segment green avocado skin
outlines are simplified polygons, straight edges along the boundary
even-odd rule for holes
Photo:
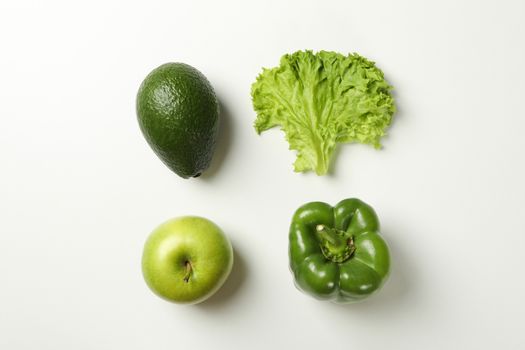
[[[140,129],[148,143],[162,162],[178,175],[183,178],[197,177],[209,167],[215,149],[219,125],[219,104],[212,86],[203,74],[191,66],[183,63],[166,63],[153,70],[142,83],[137,94],[136,109]]]

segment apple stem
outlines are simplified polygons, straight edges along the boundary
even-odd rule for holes
[[[184,277],[184,282],[188,283],[192,272],[192,266],[190,262],[189,261],[185,261],[186,271],[186,273]]]

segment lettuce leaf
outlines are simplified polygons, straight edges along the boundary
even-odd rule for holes
[[[376,67],[375,63],[355,53],[345,56],[335,52],[321,51],[317,53],[310,51],[299,51],[282,56],[279,67],[263,70],[252,86],[251,94],[254,108],[257,114],[254,126],[258,134],[273,127],[280,126],[284,133],[291,149],[297,151],[297,158],[294,164],[294,171],[299,172],[313,170],[319,175],[326,174],[329,168],[332,155],[338,143],[358,142],[380,148],[380,139],[391,122],[395,109],[394,101],[390,92],[392,88],[385,80],[382,71]]]

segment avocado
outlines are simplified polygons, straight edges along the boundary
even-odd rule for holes
[[[136,110],[140,128],[146,140],[155,153],[167,167],[183,178],[197,177],[209,167],[215,149],[218,132],[219,120],[219,104],[215,93],[210,83],[201,72],[189,65],[182,63],[166,63],[153,70],[144,80],[139,89],[136,101]]]

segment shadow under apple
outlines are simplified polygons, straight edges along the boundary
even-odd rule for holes
[[[196,305],[197,307],[208,310],[218,309],[235,300],[235,295],[239,290],[246,278],[247,272],[245,261],[241,254],[236,250],[234,245],[234,261],[230,275],[222,287],[208,299]]]

